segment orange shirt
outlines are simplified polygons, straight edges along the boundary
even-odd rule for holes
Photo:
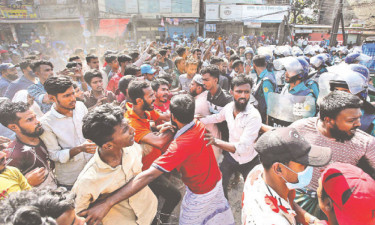
[[[159,119],[160,115],[157,111],[154,110],[150,111],[145,111],[145,115],[146,117],[145,119],[141,118],[133,111],[132,107],[132,103],[128,102],[126,104],[127,110],[124,115],[125,118],[128,119],[129,125],[135,129],[135,133],[134,140],[139,144],[141,140],[146,134],[151,133],[150,120],[154,120],[155,121]],[[161,154],[161,150],[156,148],[152,148],[151,152],[142,158],[142,161],[143,165],[142,170],[145,170],[149,168],[156,158],[157,159]]]

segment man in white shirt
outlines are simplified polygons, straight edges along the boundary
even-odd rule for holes
[[[244,76],[237,76],[232,80],[231,89],[231,93],[234,97],[234,101],[228,104],[217,114],[211,115],[201,119],[204,124],[219,123],[223,121],[227,121],[229,133],[229,142],[224,141],[216,138],[211,134],[206,134],[206,137],[213,145],[225,150],[223,162],[221,163],[220,167],[223,177],[223,185],[225,194],[228,199],[228,193],[227,189],[231,175],[238,171],[246,178],[247,175],[253,167],[260,163],[256,152],[253,147],[254,143],[258,136],[258,134],[262,124],[261,117],[257,109],[255,108],[250,100],[252,84],[253,84],[251,78]]]
[[[305,224],[316,224],[318,221],[315,217],[303,210],[298,204],[294,202],[295,194],[295,189],[307,186],[310,182],[312,177],[313,167],[320,167],[328,164],[332,156],[332,150],[328,148],[310,145],[294,128],[287,127],[271,130],[262,135],[254,146],[259,156],[262,165],[258,165],[250,172],[245,181],[244,187],[242,207],[242,224],[247,225],[267,225],[271,224],[284,225],[295,225],[297,222]]]
[[[69,77],[62,76],[51,77],[46,80],[44,84],[45,89],[48,94],[49,99],[53,101],[54,103],[50,110],[40,120],[45,131],[40,137],[46,145],[50,159],[55,162],[55,172],[58,185],[71,189],[79,174],[86,164],[96,151],[96,145],[87,141],[83,136],[82,131],[82,120],[88,111],[84,104],[76,100],[75,94],[72,81]]]

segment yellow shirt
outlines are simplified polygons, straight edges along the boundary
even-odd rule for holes
[[[26,179],[19,170],[18,168],[10,166],[7,166],[5,170],[0,174],[0,200],[7,197],[11,192],[15,192],[25,190],[30,190],[31,188]]]
[[[142,171],[142,149],[139,144],[135,143],[129,147],[123,149],[122,164],[114,168],[102,161],[97,151],[82,171],[73,187],[72,191],[76,194],[75,206],[76,214],[88,208],[91,203],[95,202],[98,198],[102,198],[117,190],[127,183],[134,177]],[[103,225],[146,225],[150,224],[156,215],[157,207],[157,199],[149,187],[147,186],[130,198],[115,205],[103,219]]]

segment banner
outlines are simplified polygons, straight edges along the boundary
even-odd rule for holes
[[[217,4],[206,4],[206,21],[215,21],[220,20],[219,13],[219,5]]]
[[[172,5],[171,0],[160,0],[160,13],[171,13],[172,9]]]
[[[243,21],[255,22],[266,23],[281,23],[284,18],[284,16],[288,15],[288,11],[290,7],[291,6],[273,6],[253,5],[246,5],[248,6],[243,6],[242,11],[242,17]]]
[[[224,20],[241,21],[242,21],[242,16],[243,6],[241,5],[220,5],[220,18]]]
[[[33,19],[37,18],[37,16],[33,9],[32,5],[24,5],[20,6],[16,5],[15,7],[11,8],[7,6],[0,6],[0,19]]]
[[[204,0],[204,2],[209,3],[215,3],[232,4],[265,4],[268,2],[265,0]]]
[[[138,13],[138,1],[136,0],[127,0],[125,5],[126,9],[126,13]]]

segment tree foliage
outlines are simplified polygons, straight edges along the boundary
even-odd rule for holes
[[[292,8],[290,16],[290,23],[303,24],[309,24],[316,23],[318,19],[319,13],[319,7],[318,0],[292,0]]]

